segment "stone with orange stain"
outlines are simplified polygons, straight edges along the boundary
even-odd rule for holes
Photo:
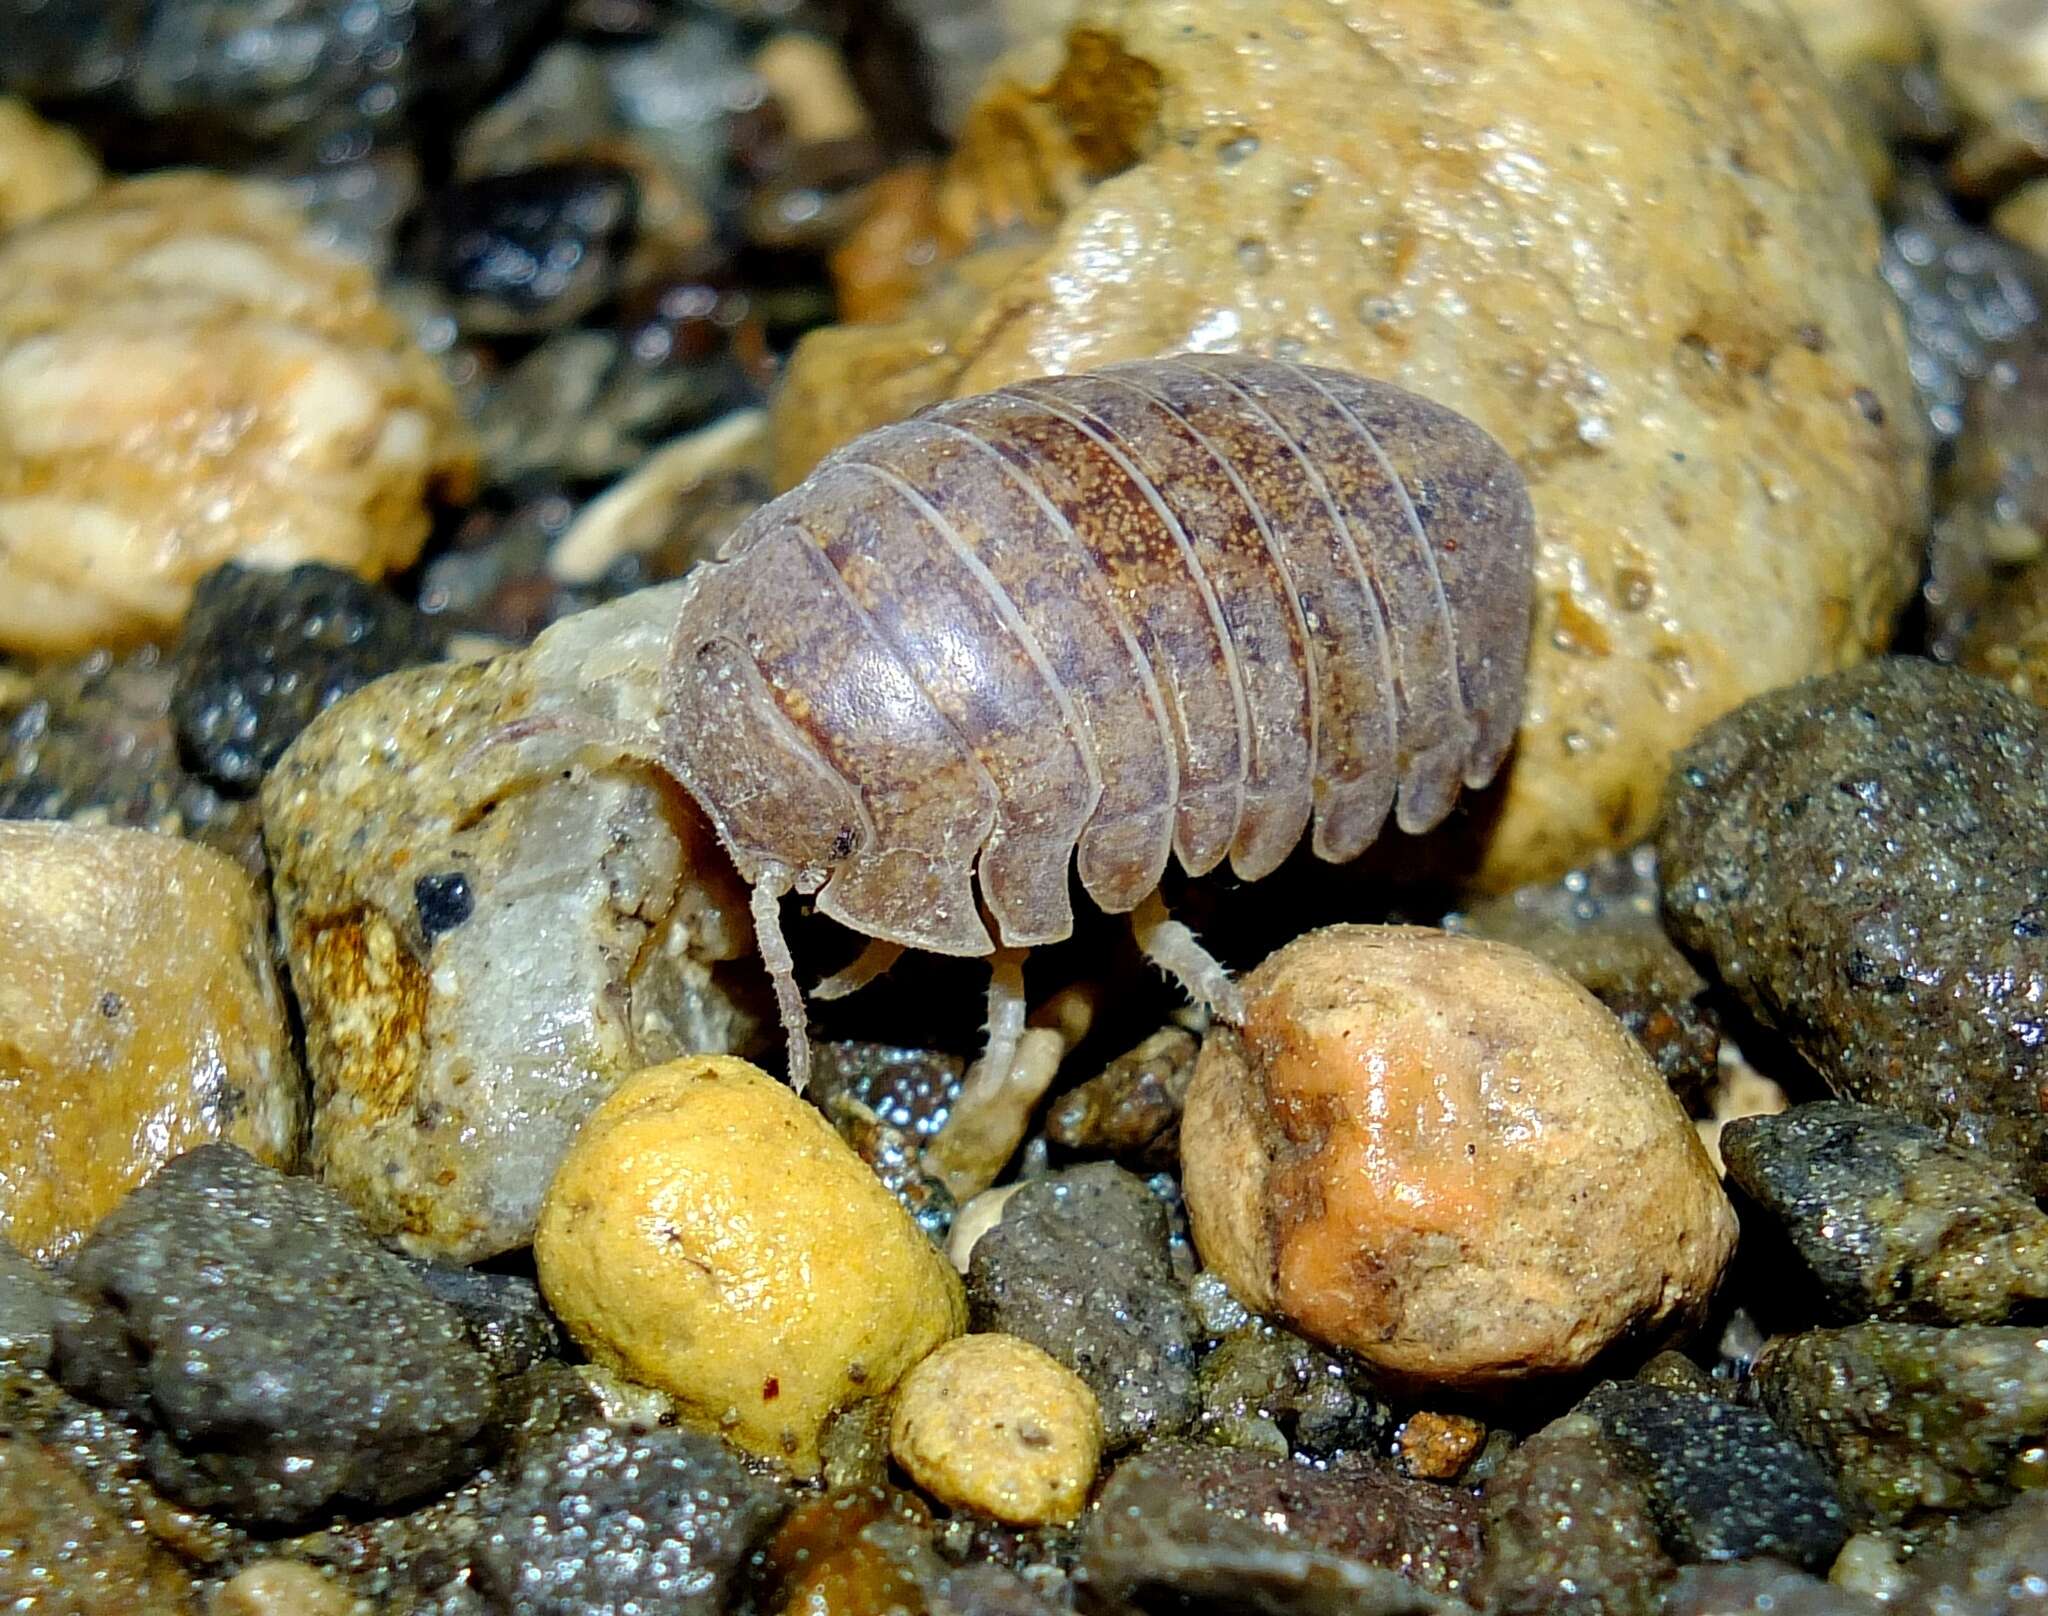
[[[270,1163],[289,1167],[296,1153],[305,1104],[284,1005],[271,964],[267,907],[243,869],[210,848],[153,832],[35,821],[0,821],[0,1238],[45,1261],[68,1254],[113,1206],[172,1157],[210,1141],[227,1139]]]
[[[1468,1415],[1424,1410],[1418,1411],[1405,1422],[1396,1436],[1396,1448],[1404,1472],[1414,1477],[1445,1481],[1454,1480],[1478,1453],[1488,1434],[1484,1423]]]
[[[1580,1369],[1618,1339],[1658,1335],[1701,1313],[1735,1244],[1735,1217],[1686,1114],[1633,1039],[1591,995],[1535,957],[1506,946],[1416,927],[1339,926],[1304,936],[1275,953],[1245,980],[1246,1023],[1208,1037],[1188,1099],[1182,1138],[1185,1193],[1199,1251],[1243,1302],[1331,1345],[1350,1349],[1395,1381],[1465,1388]]]

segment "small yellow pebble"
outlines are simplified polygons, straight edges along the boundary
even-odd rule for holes
[[[1075,1520],[1084,1506],[1101,1458],[1102,1424],[1096,1397],[1082,1380],[1039,1348],[1010,1335],[989,1333],[965,1336],[938,1349],[909,1373],[898,1395],[890,1426],[891,1452],[898,1463],[921,1486],[939,1500],[1018,1525],[1056,1524]]]
[[[352,1616],[365,1607],[337,1581],[308,1563],[286,1559],[263,1560],[244,1569],[218,1591],[211,1605],[212,1616]]]
[[[540,1283],[550,1305],[593,1360],[672,1395],[687,1414],[714,1426],[736,1445],[813,1475],[823,1426],[836,1409],[889,1392],[911,1366],[965,1327],[965,1303],[959,1279],[942,1255],[818,1112],[769,1075],[737,1058],[699,1055],[649,1069],[627,1080],[584,1124],[543,1200],[534,1248]]]

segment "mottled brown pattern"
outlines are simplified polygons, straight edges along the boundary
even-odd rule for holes
[[[1330,370],[1237,357],[1189,356],[1016,385],[944,404],[854,441],[744,527],[686,595],[672,654],[664,760],[707,811],[750,882],[817,893],[818,908],[867,936],[962,956],[1069,935],[1068,859],[1098,906],[1128,911],[1156,887],[1170,850],[1196,875],[1228,858],[1240,878],[1258,879],[1287,856],[1313,818],[1315,851],[1333,861],[1358,855],[1393,814],[1411,832],[1440,822],[1461,787],[1491,778],[1517,725],[1529,631],[1531,528],[1521,476],[1494,440],[1446,409],[1392,387]]]

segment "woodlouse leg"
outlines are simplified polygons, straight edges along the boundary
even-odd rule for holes
[[[1187,925],[1172,918],[1157,890],[1144,899],[1131,913],[1132,932],[1139,946],[1150,961],[1178,981],[1191,1000],[1207,1007],[1213,1016],[1232,1025],[1241,1024],[1245,1014],[1242,995],[1227,970],[1201,945]]]
[[[1015,1060],[1025,1024],[1027,1006],[1023,973],[1026,949],[999,949],[990,956],[991,977],[988,993],[988,1036],[983,1053],[963,1080],[962,1095],[1002,1087]]]
[[[813,999],[834,1000],[848,996],[871,983],[889,971],[906,951],[904,945],[884,939],[869,939],[861,954],[846,966],[815,984],[810,995]]]
[[[781,1025],[786,1038],[788,1076],[792,1086],[800,1095],[807,1086],[810,1070],[810,1049],[804,1000],[795,978],[793,960],[779,924],[779,901],[788,889],[787,877],[772,877],[765,874],[751,889],[750,900],[758,951],[773,985]]]

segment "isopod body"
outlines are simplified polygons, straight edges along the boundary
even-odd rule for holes
[[[1519,719],[1530,615],[1532,527],[1525,485],[1504,449],[1463,416],[1393,386],[1328,369],[1240,357],[1186,356],[1025,383],[945,403],[854,440],[749,520],[687,586],[664,680],[660,760],[705,810],[758,896],[814,892],[818,909],[867,937],[940,954],[977,955],[1053,942],[1070,933],[1069,868],[1101,909],[1131,911],[1156,890],[1170,856],[1198,875],[1225,861],[1245,880],[1274,870],[1312,825],[1315,853],[1338,862],[1363,852],[1391,813],[1404,830],[1425,830],[1500,766]],[[787,988],[787,955],[775,933],[762,949]]]

